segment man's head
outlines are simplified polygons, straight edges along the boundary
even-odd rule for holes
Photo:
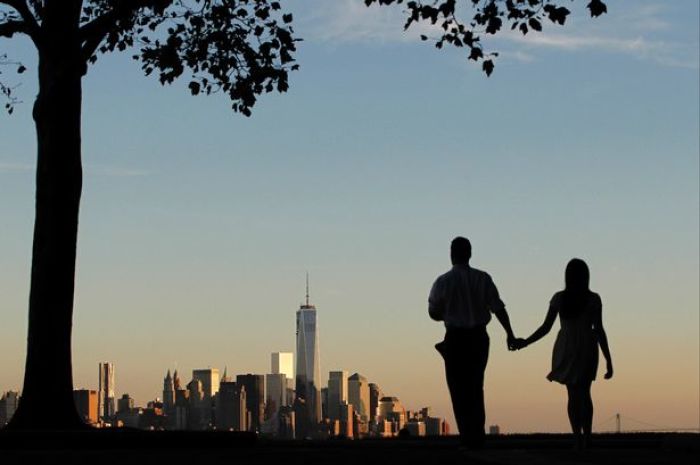
[[[460,236],[453,239],[451,243],[451,260],[453,265],[468,264],[471,257],[471,245],[470,241],[466,238]]]

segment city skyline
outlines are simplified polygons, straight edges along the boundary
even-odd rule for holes
[[[77,410],[83,420],[90,425],[102,427],[125,427],[167,429],[252,431],[285,439],[311,437],[317,438],[342,436],[351,439],[370,436],[395,437],[405,428],[410,434],[416,436],[449,434],[450,428],[444,418],[432,417],[430,406],[414,410],[406,410],[396,396],[385,396],[380,388],[358,372],[351,375],[347,370],[329,370],[325,387],[320,376],[320,350],[315,306],[310,303],[309,276],[307,271],[305,301],[297,311],[296,330],[297,352],[270,351],[270,373],[236,373],[235,378],[228,373],[228,364],[221,373],[217,367],[192,368],[191,381],[184,385],[176,368],[167,368],[163,381],[161,395],[149,398],[145,403],[137,403],[127,389],[121,389],[121,397],[117,395],[114,363],[105,360],[98,363],[97,391],[84,386],[74,388],[73,395]],[[0,390],[3,394],[0,428],[11,418],[22,393]],[[307,398],[316,399],[318,406],[308,404]]]
[[[412,436],[436,436],[450,434],[451,428],[446,419],[433,415],[433,407],[425,406],[415,409],[406,409],[397,397],[385,395],[380,388],[359,373],[349,376],[347,371],[330,371],[327,386],[322,388],[322,415],[318,422],[311,421],[303,397],[298,397],[291,387],[293,381],[283,373],[253,374],[236,374],[234,379],[225,367],[220,378],[218,368],[193,368],[191,381],[184,386],[177,371],[168,368],[163,380],[162,397],[154,397],[141,406],[126,391],[119,398],[114,409],[114,395],[105,398],[106,393],[114,393],[115,379],[114,363],[99,361],[98,390],[79,388],[73,390],[74,403],[81,418],[89,425],[100,428],[120,428],[124,427],[157,430],[199,430],[250,431],[270,437],[285,439],[325,439],[339,437],[358,439],[369,437],[389,438],[408,434]],[[21,396],[11,390],[0,396],[0,427],[7,423],[16,409]],[[279,371],[280,352],[272,352],[271,357],[271,372]],[[492,434],[499,434],[500,426],[491,425]]]
[[[591,21],[584,2],[574,2],[565,28],[546,23],[542,34],[484,37],[501,54],[489,79],[460,53],[420,41],[419,30],[403,33],[404,16],[400,8],[366,8],[361,0],[289,2],[299,36],[299,71],[291,76],[289,93],[262,97],[250,119],[233,114],[227,102],[215,96],[192,98],[183,82],[164,88],[144,76],[127,55],[100,58],[85,79],[83,124],[84,188],[81,210],[73,328],[73,386],[96,389],[96,364],[107,359],[116,365],[118,399],[124,386],[139,405],[158,395],[166,369],[228,368],[239,373],[267,373],[271,350],[294,352],[295,305],[304,300],[300,284],[307,269],[313,278],[313,302],[319,310],[323,384],[330,369],[358,372],[410,406],[427,404],[453,424],[441,358],[434,349],[445,330],[427,316],[427,294],[434,279],[449,268],[449,240],[460,234],[473,241],[473,265],[492,274],[519,337],[540,326],[552,295],[563,287],[565,264],[574,256],[584,258],[591,269],[591,288],[600,295],[616,371],[613,381],[594,381],[595,426],[618,413],[658,426],[698,427],[700,376],[699,293],[699,138],[698,4],[697,0],[610,2],[608,14]],[[31,100],[36,94],[36,65],[29,41],[11,40],[6,52],[27,67],[16,93],[22,101],[11,116],[1,115],[0,226],[0,391],[21,390],[26,344],[36,152]],[[554,334],[522,352],[508,353],[501,331],[490,324],[491,350],[486,385],[487,424],[499,424],[504,431],[568,432],[564,392],[547,380]]]

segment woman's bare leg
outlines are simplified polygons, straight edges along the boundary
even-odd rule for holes
[[[584,443],[586,447],[590,447],[591,443],[592,424],[593,416],[593,405],[591,393],[591,382],[587,382],[581,386],[581,415],[580,417],[582,430],[584,437]]]
[[[574,438],[574,445],[578,450],[582,445],[582,439],[581,434],[582,430],[581,415],[582,410],[581,405],[581,398],[579,386],[575,385],[567,385],[568,400],[567,409],[569,420]]]

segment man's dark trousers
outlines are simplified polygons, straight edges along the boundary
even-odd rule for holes
[[[479,448],[483,447],[485,436],[485,413],[483,385],[484,381],[484,374],[488,359],[489,345],[489,338],[484,325],[474,328],[466,329],[448,328],[444,341],[436,345],[437,350],[441,353],[445,362],[445,369],[447,382],[460,435],[462,445],[472,448]]]

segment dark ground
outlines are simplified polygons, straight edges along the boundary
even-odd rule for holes
[[[606,465],[697,464],[700,457],[700,434],[660,433],[617,434],[595,435],[594,449],[577,452],[572,450],[570,439],[567,435],[503,435],[489,438],[486,450],[475,452],[460,452],[455,437],[396,440],[326,441],[271,441],[234,433],[93,431],[82,433],[16,433],[0,432],[0,464],[29,463],[59,464],[86,463],[103,465],[118,464],[165,463],[169,465],[207,463],[304,465],[323,464],[362,464],[373,463],[390,465],[431,464],[506,464],[533,465],[537,464]]]

